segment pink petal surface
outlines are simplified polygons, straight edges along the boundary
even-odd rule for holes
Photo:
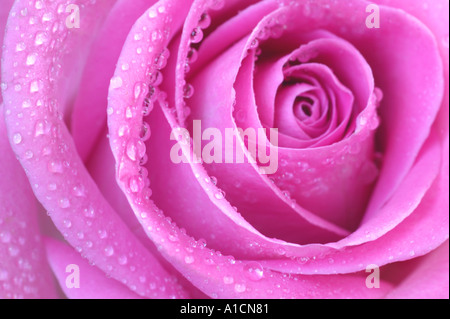
[[[99,136],[106,126],[106,113],[108,89],[109,81],[113,74],[124,41],[131,27],[139,16],[148,8],[155,3],[155,0],[134,0],[131,6],[128,0],[117,1],[108,16],[95,40],[86,64],[82,80],[83,85],[81,85],[74,106],[72,117],[71,130],[78,151],[83,159],[87,159]]]
[[[109,121],[111,147],[117,162],[117,179],[135,212],[150,238],[154,241],[163,255],[181,272],[200,289],[212,297],[221,298],[294,297],[343,297],[342,291],[330,287],[348,287],[348,296],[373,297],[385,294],[384,290],[372,291],[361,285],[361,277],[345,276],[321,277],[295,276],[290,278],[279,273],[264,270],[264,275],[255,277],[253,271],[259,264],[237,260],[230,256],[224,256],[205,247],[203,243],[188,236],[181,230],[156,207],[150,199],[151,191],[147,187],[146,176],[133,152],[131,157],[127,152],[127,144],[131,143],[136,146],[139,142],[142,123],[142,100],[135,93],[135,84],[141,87],[141,82],[146,81],[145,76],[156,71],[154,65],[148,65],[146,61],[154,61],[168,44],[168,39],[152,45],[148,41],[137,43],[133,41],[134,33],[144,31],[144,38],[148,39],[153,30],[162,29],[169,30],[173,36],[177,29],[175,16],[185,14],[188,7],[179,3],[175,7],[166,6],[167,2],[161,4],[167,9],[161,12],[156,5],[136,23],[125,44],[118,66],[128,61],[133,57],[137,62],[126,72],[118,67],[113,78],[109,97],[110,104]],[[194,8],[190,11],[196,13],[188,19],[197,22],[198,17],[206,8],[203,2],[194,2]],[[176,125],[176,121],[171,112],[163,106],[166,117],[171,125]],[[121,134],[121,127],[126,126],[130,129]],[[128,105],[132,105],[134,112],[127,112]],[[147,49],[150,44],[153,49],[149,54]],[[173,17],[172,22],[165,17],[169,15]],[[140,158],[144,155],[141,148]],[[385,289],[390,289],[387,283]],[[159,101],[164,104],[162,97]],[[143,92],[140,88],[136,92]]]
[[[96,267],[90,264],[80,256],[80,254],[71,247],[54,239],[46,238],[45,243],[48,259],[54,273],[62,289],[68,298],[73,299],[140,299],[140,296],[132,292],[129,288],[117,281],[106,276],[106,274]],[[75,288],[69,284],[79,283],[79,287]],[[78,273],[80,277],[72,279],[71,275],[76,277]],[[79,268],[72,268],[74,266]]]
[[[11,150],[2,114],[0,122],[0,147],[2,154],[0,161],[0,255],[0,298],[55,298],[57,294],[47,262],[41,236],[39,231],[37,203],[22,168]],[[3,105],[0,104],[0,110],[3,115]]]
[[[380,0],[383,28],[369,31],[364,25],[366,3],[354,1],[339,4],[326,0],[302,3],[267,16],[283,1],[227,1],[223,10],[209,10],[213,27],[202,31],[196,28],[211,1],[162,1],[145,13],[132,28],[115,70],[114,66],[125,38],[135,20],[152,2],[140,1],[136,8],[118,0],[89,56],[72,118],[73,141],[64,125],[81,77],[77,69],[82,69],[93,37],[85,37],[75,30],[64,30],[63,0],[23,13],[26,0],[16,2],[6,42],[11,49],[3,52],[2,69],[8,136],[38,198],[64,236],[77,251],[51,240],[47,244],[52,266],[64,290],[64,263],[73,258],[82,264],[87,285],[99,280],[98,289],[65,292],[72,298],[194,297],[233,298],[376,298],[386,296],[390,298],[448,298],[448,2],[411,3],[400,0]],[[245,185],[235,179],[237,171],[232,165],[218,168],[194,163],[174,165],[168,158],[170,130],[188,123],[189,115],[201,115],[210,126],[262,126],[259,115],[270,119],[272,95],[266,96],[266,111],[262,113],[251,93],[255,90],[253,74],[256,59],[254,39],[265,27],[265,22],[282,11],[305,19],[293,22],[298,35],[318,27],[328,30],[352,44],[374,69],[375,84],[382,89],[373,91],[373,82],[366,97],[356,96],[356,104],[367,108],[358,118],[353,114],[358,132],[336,147],[304,151],[299,149],[293,120],[279,135],[285,146],[280,155],[280,170],[270,179],[260,175],[257,165],[249,165],[241,172]],[[20,251],[19,267],[26,270],[20,274],[15,267],[10,245],[3,255],[11,254],[0,277],[8,297],[20,297],[47,290],[40,295],[54,297],[53,290],[34,279],[32,271],[37,269],[49,276],[43,257],[36,222],[29,214],[33,209],[13,206],[14,215],[26,214],[33,231],[23,235],[23,222],[0,230],[1,240],[8,239],[11,229],[18,234],[11,242],[28,247]],[[363,271],[368,264],[386,265],[393,262],[409,260],[418,256],[411,265],[417,268],[395,289],[385,280],[380,290],[366,289]],[[334,170],[347,171],[336,159],[346,157],[344,162],[360,181],[355,182],[360,202],[347,207],[335,190],[352,193],[338,181],[335,188],[330,180],[317,179],[313,176],[337,176]],[[83,9],[83,30],[96,30],[94,15],[108,10],[113,4],[100,1],[94,8],[79,1]],[[385,154],[380,173],[375,163],[381,159],[370,151],[374,146],[372,122],[378,126],[376,107],[381,100],[381,90],[384,96],[380,107],[382,120],[376,145]],[[187,59],[194,32],[207,36],[200,46],[198,62],[187,65]],[[104,130],[107,84],[114,72],[110,85],[108,116],[113,158],[109,152]],[[146,94],[153,92],[154,108],[143,127],[142,103]],[[128,25],[110,39],[101,36],[115,29],[115,18]],[[358,225],[378,173],[380,177],[363,222]],[[217,110],[207,108],[199,112],[203,97],[205,105],[224,105],[217,125]],[[274,101],[288,109],[294,92]],[[163,76],[163,84],[146,87],[156,73]],[[186,81],[194,85],[194,97],[186,100]],[[226,69],[212,69],[216,59],[222,62],[229,57]],[[309,193],[296,184],[297,177],[307,179]],[[214,87],[215,76],[229,73],[221,80],[222,92]],[[252,200],[254,194],[269,201],[258,208]],[[408,74],[412,60],[415,75],[399,81],[395,76]],[[30,28],[27,21],[43,14],[46,18]],[[30,247],[34,247],[31,273],[27,262]],[[112,170],[115,158],[118,187],[107,187],[115,183]],[[447,283],[447,290],[435,290],[440,280]],[[36,285],[21,286],[18,275]],[[404,12],[419,16],[436,37],[420,22]],[[19,33],[25,42],[9,45]],[[166,46],[171,54],[166,69],[162,64],[167,55]],[[51,35],[47,17],[57,25]],[[192,149],[183,144],[180,149],[186,156]],[[69,54],[64,48],[82,47]],[[85,257],[98,267],[89,266],[81,257]],[[387,56],[385,52],[399,52],[398,56]],[[34,197],[30,199],[19,205],[29,206]],[[381,42],[388,50],[376,50]],[[107,61],[97,73],[99,61]],[[229,109],[235,98],[235,114]],[[180,280],[178,271],[190,281]],[[420,287],[420,293],[412,292],[412,287]],[[280,215],[271,215],[282,206]],[[340,12],[328,19],[329,12]]]
[[[13,1],[14,0],[4,0],[0,9],[0,47],[4,46],[3,45],[3,39],[6,25],[9,12],[11,7],[12,7]],[[1,105],[3,98],[2,100],[1,92],[0,94],[0,103]],[[2,83],[1,78],[1,73],[0,76],[0,83]]]
[[[421,258],[420,263],[412,274],[411,274],[398,286],[393,289],[390,293],[386,295],[386,298],[391,299],[449,299],[449,244],[447,240],[444,244],[429,254]]]
[[[380,107],[381,111],[382,123],[381,131],[383,136],[390,137],[386,143],[387,147],[384,151],[383,168],[368,210],[364,216],[364,221],[370,221],[374,214],[379,212],[379,208],[389,198],[388,189],[393,190],[395,183],[400,183],[406,173],[410,168],[429,133],[432,124],[439,109],[442,93],[442,63],[437,55],[436,44],[429,30],[422,24],[413,18],[398,10],[382,7],[381,15],[392,19],[387,19],[383,28],[368,31],[364,26],[363,4],[351,1],[340,4],[339,8],[329,7],[333,11],[356,13],[352,20],[346,20],[339,16],[335,19],[325,20],[319,20],[324,13],[322,7],[325,2],[319,2],[313,5],[306,5],[301,9],[311,11],[311,21],[305,20],[305,24],[326,28],[352,43],[364,56],[374,71],[375,83],[383,90],[384,98]],[[414,72],[424,72],[423,76],[417,77],[416,73],[408,78],[409,83],[402,81],[392,81],[396,75],[404,76],[411,69],[411,65],[421,67],[420,71],[414,68]],[[391,50],[377,50],[372,46],[384,43],[384,47],[392,46]],[[429,92],[429,97],[425,101],[423,96],[419,96],[423,91]],[[409,59],[404,58],[418,51],[418,47],[423,54],[417,54]],[[426,56],[426,65],[418,61],[422,56]],[[404,52],[392,57],[390,52]],[[404,105],[413,105],[413,108],[405,108]],[[383,122],[386,117],[390,124]],[[420,118],[417,123],[412,119]],[[421,81],[428,77],[428,82]],[[412,102],[402,101],[406,98]],[[423,180],[424,184],[431,182]],[[396,41],[397,37],[403,41]],[[423,85],[429,86],[426,90]],[[427,53],[423,53],[426,47]],[[361,10],[356,9],[361,6]],[[420,191],[417,196],[421,196]],[[428,177],[433,178],[432,174]]]
[[[434,147],[429,148],[425,154],[417,163],[405,181],[404,192],[398,192],[378,215],[384,219],[378,220],[378,224],[384,226],[379,228],[363,228],[348,239],[344,239],[340,242],[329,245],[340,249],[334,253],[302,259],[302,264],[297,266],[292,262],[283,262],[269,261],[263,265],[281,271],[292,271],[302,273],[314,273],[318,268],[327,273],[344,273],[362,270],[369,264],[374,264],[381,266],[398,261],[408,260],[417,256],[422,256],[434,250],[448,239],[449,229],[449,216],[448,189],[449,185],[448,150],[448,137],[444,142],[434,139]],[[405,202],[408,198],[409,187],[422,176],[422,172],[435,163],[439,153],[434,153],[439,146],[445,150],[440,154],[441,158],[439,162],[440,172],[424,195],[424,188],[428,185],[421,185],[419,194],[424,197],[415,202],[411,199]],[[352,247],[352,240],[366,237],[364,241]]]
[[[2,65],[3,79],[8,84],[3,93],[7,126],[14,150],[26,171],[37,197],[50,214],[56,226],[70,243],[84,256],[113,278],[121,281],[140,295],[157,298],[185,296],[176,279],[165,271],[160,264],[132,233],[102,196],[83,165],[75,149],[73,141],[58,112],[58,107],[66,102],[66,97],[60,95],[56,83],[63,87],[65,81],[57,82],[61,75],[56,69],[50,67],[54,64],[67,62],[67,68],[71,68],[70,58],[76,58],[77,54],[72,50],[68,56],[67,48],[85,49],[83,40],[88,34],[66,29],[63,25],[66,17],[58,12],[64,12],[65,1],[55,1],[43,7],[29,8],[27,1],[16,1],[12,11],[17,13],[9,20],[10,28],[6,34],[5,43],[12,43],[24,32],[24,43],[26,50],[14,52],[15,45],[7,45],[13,49],[4,49]],[[80,1],[85,19],[82,28],[94,28],[100,12],[106,13],[112,3],[107,1],[97,1],[94,6],[88,1]],[[47,30],[49,22],[41,18],[45,14],[52,17],[54,23],[59,23],[61,27],[51,34]],[[25,63],[27,56],[33,54],[37,56],[36,63],[31,65]],[[35,16],[38,20],[32,27],[28,23],[30,16]],[[28,18],[18,14],[23,8],[28,8]],[[147,280],[141,281],[143,275]]]

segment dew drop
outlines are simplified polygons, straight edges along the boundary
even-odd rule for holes
[[[43,44],[49,40],[48,34],[44,32],[38,32],[35,37],[35,45],[39,46]]]
[[[115,89],[119,88],[123,85],[123,81],[121,77],[119,76],[115,76],[117,77],[113,77],[110,82],[110,87],[113,89]]]
[[[223,280],[224,284],[229,285],[229,284],[233,284],[234,282],[234,278],[230,276],[227,276],[223,277]]]
[[[214,197],[218,200],[221,200],[225,198],[225,194],[224,192],[220,190],[219,192],[215,193]]]
[[[32,81],[30,84],[30,93],[35,93],[39,91],[39,85],[38,81]]]
[[[203,13],[200,18],[198,24],[199,27],[203,29],[205,29],[209,27],[211,23],[211,18],[208,13]]]
[[[22,108],[30,108],[31,106],[31,101],[27,99],[28,100],[24,100],[22,103]]]
[[[34,53],[27,55],[26,64],[27,66],[31,66],[35,64],[37,59],[37,55]]]
[[[101,239],[105,239],[108,235],[107,231],[105,230],[99,230],[98,233],[98,237]]]
[[[104,252],[105,256],[109,257],[113,255],[114,253],[114,248],[111,246],[107,246],[106,248],[105,246]]]
[[[190,37],[192,43],[198,43],[202,41],[203,37],[203,32],[200,27],[196,27],[196,28],[192,30]]]
[[[62,198],[64,199],[60,199],[59,202],[59,206],[62,208],[66,208],[70,207],[70,201],[66,198]]]
[[[186,264],[192,264],[195,260],[193,256],[186,256],[185,259],[184,258]]]
[[[143,178],[139,176],[134,176],[130,178],[129,185],[131,192],[135,193],[139,193],[144,187],[145,186],[144,183]]]
[[[160,85],[163,81],[163,77],[162,73],[158,70],[156,70],[148,74],[149,78],[149,84],[152,86],[156,86]]]
[[[183,94],[184,98],[188,99],[192,97],[194,93],[194,89],[192,85],[190,84],[186,84],[183,89]]]
[[[11,257],[14,257],[18,255],[20,251],[18,247],[14,246],[9,246],[8,249],[9,253]]]
[[[128,260],[127,256],[124,255],[120,257],[119,256],[118,263],[121,265],[126,265],[128,261]]]
[[[246,287],[245,284],[237,284],[234,286],[234,290],[238,293],[242,293],[246,291]]]
[[[16,145],[21,143],[22,141],[22,135],[19,133],[17,133],[13,135],[13,141],[15,145],[16,143]]]
[[[32,159],[34,155],[32,151],[31,150],[27,150],[24,155],[25,159],[29,159],[28,160]]]
[[[63,165],[59,162],[51,161],[50,163],[49,161],[48,167],[49,171],[53,173],[57,173],[62,174],[63,172]]]
[[[155,57],[155,65],[158,70],[160,70],[164,68],[167,64],[170,54],[169,50],[166,48],[164,48],[164,49],[161,53],[156,59]]]
[[[198,53],[196,49],[192,48],[188,51],[187,58],[187,62],[190,63],[194,63],[198,58]]]
[[[246,277],[253,281],[258,281],[263,278],[264,273],[263,271],[263,267],[257,262],[249,262],[244,266],[244,270]]]
[[[131,141],[131,142],[128,143],[126,149],[126,153],[129,159],[133,160],[131,161],[136,161],[137,159],[137,152],[135,143]]]
[[[142,141],[147,141],[151,136],[151,130],[149,124],[145,122],[143,122],[140,135]]]
[[[16,47],[16,52],[20,52],[25,50],[26,48],[26,44],[23,42],[21,42],[17,44]]]
[[[9,243],[11,239],[11,234],[9,232],[5,231],[6,232],[1,232],[0,235],[0,241],[3,243]]]

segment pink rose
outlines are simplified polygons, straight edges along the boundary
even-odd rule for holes
[[[448,298],[449,171],[448,106],[449,78],[448,1],[377,0],[373,1],[195,0],[96,0],[3,0],[0,10],[0,30],[3,37],[1,73],[2,99],[0,129],[0,297],[51,298],[58,297],[51,271],[68,298]]]

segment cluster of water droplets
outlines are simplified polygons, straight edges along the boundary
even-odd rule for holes
[[[14,219],[15,215],[12,210],[5,210],[0,217],[0,252],[4,253],[7,258],[6,264],[0,264],[0,298],[14,299],[31,298],[37,298],[39,292],[37,287],[42,284],[41,280],[36,273],[36,266],[44,262],[41,247],[40,237],[31,235],[27,231],[28,227],[34,227],[23,221],[17,222],[11,228],[10,220]],[[19,269],[20,271],[15,270],[11,271],[13,267]]]

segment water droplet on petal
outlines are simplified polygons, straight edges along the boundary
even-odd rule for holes
[[[113,255],[114,253],[114,248],[111,246],[107,246],[106,248],[105,246],[104,252],[105,256],[109,257]]]
[[[140,176],[134,176],[130,178],[129,185],[131,192],[135,193],[139,193],[144,187],[145,186],[143,178]]]
[[[194,63],[198,58],[198,53],[196,49],[195,48],[191,48],[188,52],[187,57],[187,62],[190,63]]]
[[[253,281],[257,281],[263,278],[264,273],[263,272],[263,267],[257,262],[249,262],[244,266],[244,270],[245,274],[249,279]]]
[[[11,239],[11,234],[7,231],[5,231],[0,233],[0,241],[3,243],[9,243]]]
[[[200,18],[198,24],[199,27],[203,29],[205,29],[209,27],[211,23],[211,18],[208,13],[203,13]]]
[[[124,265],[127,264],[128,260],[127,256],[123,255],[124,256],[119,257],[118,261],[120,265]]]
[[[149,124],[145,122],[144,121],[141,130],[140,136],[142,141],[147,141],[151,136],[151,130]]]
[[[192,85],[190,84],[186,84],[183,89],[183,92],[184,98],[188,99],[192,97],[194,93],[194,89]]]
[[[20,144],[22,141],[22,135],[19,133],[17,133],[13,135],[13,140],[14,144]]]
[[[245,284],[237,284],[234,286],[234,290],[239,293],[242,293],[246,291],[246,287]]]
[[[26,63],[27,66],[31,66],[34,65],[37,59],[37,54],[33,53],[27,56]]]
[[[70,207],[70,201],[66,198],[62,198],[64,199],[60,199],[59,202],[59,206],[62,208],[66,208]]]
[[[195,260],[193,256],[186,256],[185,259],[184,258],[186,264],[192,264]]]
[[[113,77],[110,82],[110,87],[113,89],[115,89],[119,88],[123,85],[123,81],[121,77],[119,76],[115,76],[117,77]]]
[[[196,28],[192,30],[190,37],[192,43],[198,43],[202,41],[203,37],[203,32],[200,27],[196,27]]]

